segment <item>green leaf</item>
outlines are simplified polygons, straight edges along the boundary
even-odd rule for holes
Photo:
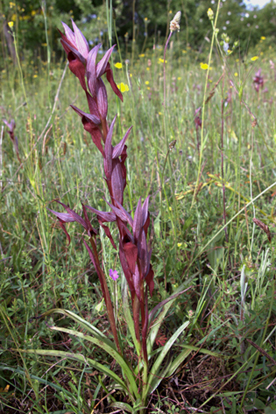
[[[114,408],[118,408],[122,410],[124,410],[132,414],[133,413],[133,409],[129,404],[121,402],[115,402],[109,405]]]
[[[154,323],[149,330],[147,340],[147,350],[149,357],[151,356],[152,348],[154,343],[160,327],[168,311],[172,304],[172,302],[170,302],[165,304],[162,310],[159,314]]]
[[[178,345],[183,348],[198,352],[212,356],[217,357],[224,358],[224,356],[217,352],[214,352],[207,349],[191,345],[182,344]]]
[[[86,335],[80,332],[71,329],[56,327],[51,327],[51,329],[57,331],[67,333],[88,341],[98,346],[104,350],[115,359],[120,366],[124,374],[127,378],[129,382],[131,389],[131,394],[134,398],[134,395],[137,399],[139,396],[138,390],[135,379],[130,368],[129,368],[128,364],[122,356],[118,352],[114,347],[109,345],[110,341],[105,338],[101,338],[100,340],[89,335]],[[128,392],[129,393],[130,389]]]
[[[121,284],[121,292],[124,311],[124,315],[126,320],[128,329],[129,329],[132,339],[136,349],[137,355],[140,355],[141,351],[141,348],[139,343],[137,340],[135,333],[134,323],[129,306],[128,295],[128,288],[125,277],[122,273]]]
[[[150,327],[147,340],[147,347],[148,355],[151,356],[152,348],[159,330],[162,323],[168,311],[174,302],[176,298],[189,289],[190,289],[190,287],[184,290],[182,290],[183,286],[182,284],[177,290],[177,292],[172,295],[158,304],[158,305],[153,308],[149,315],[149,325],[152,322],[156,313],[159,309],[162,309],[155,320],[154,319],[154,324]]]
[[[115,350],[115,347],[113,343],[113,342],[108,339],[104,333],[103,333],[94,326],[84,319],[83,318],[68,310],[63,309],[55,308],[44,313],[42,316],[48,316],[52,314],[53,313],[61,314],[69,317],[73,320],[78,323],[85,329],[89,332],[93,334],[94,336],[99,337],[105,338],[105,340],[109,341],[110,346],[113,346]]]
[[[159,378],[158,372],[161,364],[163,361],[168,352],[178,337],[186,328],[189,324],[189,321],[186,321],[186,322],[182,324],[169,340],[167,342],[163,348],[160,354],[153,365],[149,374],[148,381],[148,383],[145,391],[145,395],[149,395],[149,391],[153,393],[154,390],[158,385],[162,379],[163,378]]]
[[[184,360],[189,356],[192,351],[191,349],[185,349],[166,367],[166,371],[164,373],[163,377],[167,377],[171,376]]]
[[[86,358],[81,354],[77,354],[63,351],[49,350],[38,350],[34,349],[24,350],[22,349],[19,351],[33,354],[45,356],[50,356],[73,359],[77,361],[88,365],[93,367],[102,372],[111,378],[122,387],[127,394],[131,396],[127,387],[125,383],[121,379],[121,378],[108,368],[105,366],[95,361],[90,358]]]

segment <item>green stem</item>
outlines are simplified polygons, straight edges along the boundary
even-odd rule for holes
[[[194,191],[192,203],[192,208],[194,204],[198,188],[201,171],[203,152],[204,133],[205,115],[206,102],[207,90],[208,80],[210,69],[212,54],[215,39],[217,34],[216,33],[216,27],[219,13],[220,5],[220,0],[218,0],[218,2],[216,14],[214,24],[212,21],[213,31],[211,43],[208,61],[208,68],[207,70],[205,84],[203,101],[202,112],[202,117],[201,136],[201,140],[200,155],[199,159],[198,170],[197,179]]]

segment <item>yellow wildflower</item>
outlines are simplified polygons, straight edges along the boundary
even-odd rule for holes
[[[149,85],[149,81],[146,81],[145,84],[148,85]]]
[[[252,60],[253,62],[257,60],[259,57],[257,56],[255,56],[251,58],[251,62]]]
[[[118,62],[114,65],[117,69],[121,69],[122,67],[122,63]]]
[[[119,90],[123,93],[129,91],[129,87],[128,85],[123,83],[122,81],[121,83],[117,85]]]
[[[183,243],[177,243],[177,246],[180,248],[181,247]]]
[[[207,63],[203,63],[201,62],[200,64],[200,68],[204,70],[207,70],[209,67]]]
[[[178,76],[177,80],[181,80],[183,78],[179,77]]]
[[[261,40],[265,40],[267,38],[265,36],[261,36]]]
[[[139,54],[139,57],[142,58],[146,55],[144,54]]]
[[[234,76],[237,77],[238,75],[237,71],[236,73],[235,71]]]
[[[12,29],[14,24],[13,20],[12,22],[11,20],[9,23],[8,21],[8,26]]]

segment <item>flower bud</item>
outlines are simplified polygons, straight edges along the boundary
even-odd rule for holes
[[[207,15],[210,20],[213,20],[214,17],[214,13],[212,9],[210,7],[207,12]]]
[[[181,13],[179,10],[175,15],[173,19],[170,23],[170,31],[173,32],[177,30],[179,33],[180,29],[180,25],[179,25],[181,17]]]

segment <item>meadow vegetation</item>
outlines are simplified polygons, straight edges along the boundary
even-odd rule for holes
[[[126,56],[123,45],[110,58],[114,78],[123,96],[122,103],[105,80],[109,100],[108,123],[118,114],[113,133],[113,146],[121,141],[129,127],[133,126],[127,141],[127,184],[124,195],[124,207],[133,216],[141,197],[143,202],[149,197],[150,221],[147,240],[152,249],[151,261],[154,272],[155,288],[147,306],[151,309],[175,293],[185,291],[174,299],[155,338],[152,357],[156,356],[180,327],[187,323],[162,362],[163,374],[177,354],[183,356],[170,376],[160,374],[158,385],[148,397],[145,413],[276,413],[276,316],[275,293],[276,122],[275,115],[276,83],[276,50],[264,36],[244,55],[240,54],[238,45],[213,31],[213,50],[210,54],[210,43],[206,42],[201,55],[191,48],[183,48],[177,34],[173,34],[164,61],[164,42]],[[65,225],[71,239],[70,245],[56,218],[47,209],[65,211],[53,201],[59,200],[81,215],[84,205],[107,211],[109,198],[101,154],[93,144],[79,117],[69,105],[88,111],[85,95],[78,81],[69,70],[64,58],[45,61],[26,56],[18,65],[6,60],[1,73],[1,104],[2,120],[0,148],[0,255],[0,413],[100,413],[141,412],[109,375],[86,362],[89,357],[121,377],[118,362],[95,344],[86,340],[84,326],[64,313],[41,315],[54,308],[73,312],[110,338],[112,334],[98,276],[82,240],[85,236],[81,226],[74,222]],[[131,367],[139,366],[140,362],[135,355],[135,340],[127,328],[126,305],[122,298],[126,284],[118,256],[93,214],[89,212],[92,226],[98,230],[97,248],[113,302],[117,330]],[[114,240],[118,242],[118,235],[113,225],[108,225]],[[82,355],[85,362],[69,359],[72,354]],[[116,281],[109,277],[110,269],[119,272]],[[79,336],[71,334],[74,330],[81,332]],[[41,353],[25,352],[36,349]]]

